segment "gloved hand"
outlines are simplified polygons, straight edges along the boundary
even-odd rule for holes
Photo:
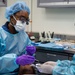
[[[28,65],[34,63],[35,59],[33,56],[27,55],[23,54],[25,55],[20,56],[16,58],[16,63],[19,65],[23,65],[21,66]]]
[[[32,56],[36,51],[36,47],[34,46],[27,46],[26,48],[27,54]]]
[[[52,74],[54,68],[56,64],[56,62],[47,62],[43,64],[36,64],[36,68],[37,68],[39,72],[48,74]]]

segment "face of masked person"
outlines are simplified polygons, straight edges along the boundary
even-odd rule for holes
[[[16,20],[16,19],[13,15],[14,18],[16,21],[16,25],[14,25],[15,30],[19,32],[20,31],[24,30],[25,28],[26,22],[18,20]]]
[[[13,27],[14,27],[17,32],[19,32],[25,30],[25,26],[27,23],[29,18],[29,14],[25,11],[22,11],[18,12],[13,15],[12,16],[11,21],[10,22]]]

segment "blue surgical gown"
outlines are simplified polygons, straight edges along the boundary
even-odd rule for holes
[[[53,74],[51,75],[75,75],[75,60],[69,61],[71,60],[61,60],[63,61],[58,60],[57,63],[57,64],[53,70]]]
[[[19,65],[17,65],[15,61],[16,61],[16,57],[21,55],[25,53],[26,52],[25,49],[27,45],[31,45],[31,41],[26,33],[27,32],[22,31],[15,34],[11,34],[8,29],[7,25],[9,24],[7,23],[5,23],[7,24],[2,27],[0,27],[0,73],[8,73],[13,71],[19,67]]]

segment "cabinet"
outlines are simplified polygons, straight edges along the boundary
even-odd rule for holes
[[[7,0],[0,0],[0,7],[4,7],[7,6]]]
[[[41,4],[42,3],[50,3],[53,2],[51,3],[56,2],[67,2],[67,0],[39,0]]]
[[[75,0],[37,0],[37,6],[40,7],[75,7]]]
[[[69,2],[75,2],[75,0],[69,0]]]
[[[42,49],[38,48],[35,55],[36,59],[41,63],[48,61],[52,61],[63,60],[71,60],[73,55],[74,54],[64,52],[63,50],[63,52],[59,51],[55,51],[54,49],[54,51],[45,49]]]

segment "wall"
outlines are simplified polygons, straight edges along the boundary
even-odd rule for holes
[[[68,34],[75,35],[75,25],[74,27],[75,19],[75,8],[53,8],[55,9],[49,8],[37,8],[37,4],[36,6],[37,2],[37,0],[33,0],[33,28],[32,26],[33,29],[31,30],[36,31],[40,31],[38,32],[45,31],[49,31],[53,32],[54,31],[56,33]]]
[[[29,31],[33,31],[37,32],[48,31],[53,32],[54,31],[56,33],[64,34],[68,34],[75,35],[75,25],[74,27],[75,19],[75,8],[61,8],[63,9],[59,8],[53,8],[55,9],[49,8],[37,8],[37,0],[22,0],[26,2],[29,7],[31,11],[30,19],[32,20],[32,25],[31,22],[29,26],[26,26],[26,29],[24,30]],[[1,13],[0,18],[0,25],[3,25],[6,21],[4,14],[5,10],[5,7],[0,7],[0,15]],[[12,0],[6,0],[9,2],[7,4],[8,6],[12,4],[18,0],[14,0],[10,1]]]

